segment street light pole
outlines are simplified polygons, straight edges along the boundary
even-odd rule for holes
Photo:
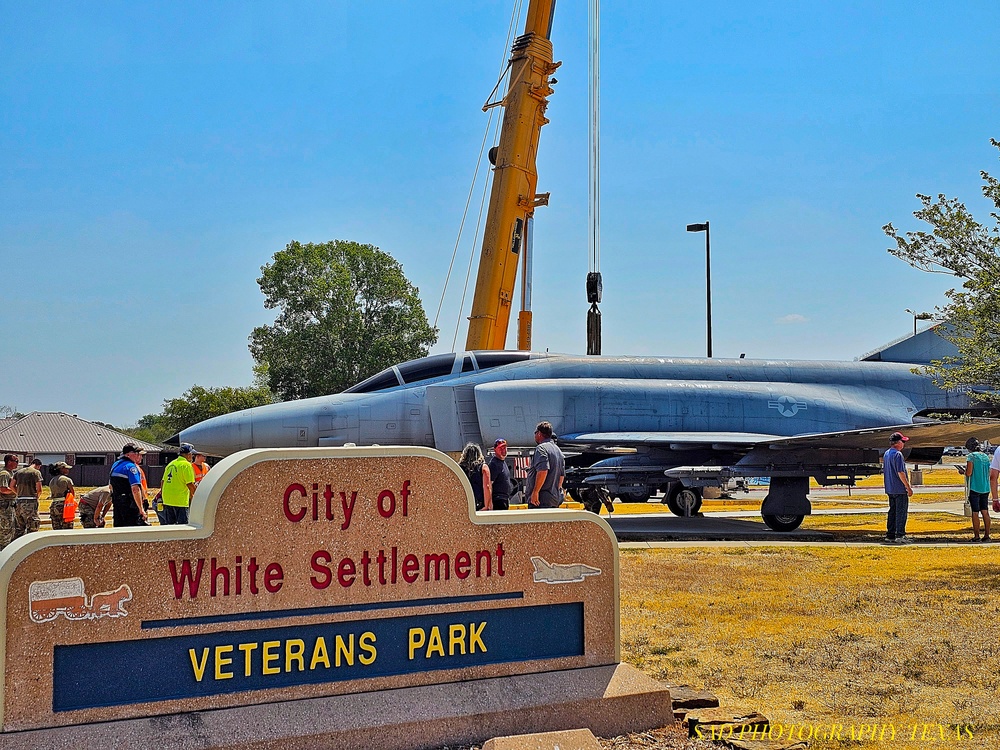
[[[922,312],[918,313],[908,308],[904,310],[913,316],[913,323],[914,331],[913,335],[917,336],[917,320],[933,320],[934,318],[933,314],[926,312]]]
[[[711,285],[710,239],[710,223],[707,221],[703,223],[688,224],[686,228],[688,232],[699,232],[704,231],[706,235],[706,306],[707,328],[707,357],[712,359],[712,308]]]

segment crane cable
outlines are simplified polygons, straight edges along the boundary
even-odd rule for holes
[[[494,108],[490,108],[488,118],[476,163],[476,165],[463,212],[448,270],[435,316],[433,328],[437,328],[441,312],[462,237],[471,201],[476,185],[486,143],[493,125]],[[496,86],[494,92],[498,89],[510,68],[508,52],[511,48],[514,30],[521,13],[523,0],[515,0],[512,11]],[[467,292],[472,263],[475,255],[475,241],[479,233],[479,222],[473,239],[469,270],[467,274],[451,351],[454,351]],[[493,145],[496,145],[499,133],[500,118],[494,131]],[[483,201],[490,182],[489,175],[485,181]],[[480,221],[482,214],[482,204],[480,210]]]
[[[455,327],[455,333],[453,339],[451,351],[454,352],[457,342],[457,337],[461,326],[462,316],[463,312],[473,265],[475,258],[476,244],[475,240],[478,238],[483,218],[487,195],[489,191],[490,181],[487,179],[484,184],[477,220],[476,229],[473,235],[474,239],[469,257],[469,261],[463,289],[462,299],[458,311],[458,316]],[[494,133],[493,146],[497,144],[499,137],[501,119],[498,118]]]
[[[590,190],[589,215],[590,226],[589,249],[589,271],[600,273],[600,43],[600,0],[589,0],[590,21],[589,28],[590,62],[590,85],[589,89],[590,121],[590,157],[589,170]]]
[[[601,314],[598,304],[602,301],[603,285],[600,270],[600,43],[600,0],[589,0],[589,109],[589,203],[588,272],[586,282],[587,300],[590,305],[587,315],[586,334],[588,355],[600,355],[602,350]]]
[[[479,170],[492,123],[493,113],[491,109],[486,128],[484,132],[474,173],[467,197],[448,270],[435,316],[433,328],[437,328],[440,315],[461,240],[471,201],[477,183]]]

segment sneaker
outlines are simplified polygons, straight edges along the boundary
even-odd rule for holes
[[[988,533],[982,537],[982,542],[985,543],[990,543],[992,540]]]
[[[914,543],[914,540],[907,536],[901,536],[903,537],[898,537],[895,541],[896,544],[903,545],[909,545]]]
[[[892,545],[896,544],[896,542],[895,538],[887,537],[886,537],[882,540],[882,544],[887,545]]]

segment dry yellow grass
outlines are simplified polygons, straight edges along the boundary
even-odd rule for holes
[[[849,496],[846,490],[842,494],[813,497],[812,504],[814,510],[855,509],[878,506],[887,507],[887,499],[885,493],[875,493],[865,490],[854,490]],[[701,512],[732,511],[759,511],[764,498],[764,493],[756,493],[748,496],[738,496],[732,499],[722,500],[703,500]],[[911,504],[928,504],[957,501],[964,499],[964,494],[961,489],[943,489],[939,492],[922,492],[914,495],[911,499]],[[667,506],[659,502],[633,503],[619,502],[614,504],[617,513],[629,514],[642,513],[669,513]],[[602,508],[601,514],[607,516],[607,511]]]
[[[924,486],[961,485],[964,481],[963,476],[959,474],[955,467],[960,465],[964,466],[964,461],[960,463],[941,465],[931,468],[922,468]],[[882,488],[882,474],[876,474],[857,481],[857,487]],[[811,486],[816,487],[815,480],[811,480]]]
[[[909,503],[925,504],[964,500],[964,488],[943,488],[939,491],[921,492],[915,493]],[[857,501],[879,502],[887,506],[887,498],[883,491],[873,492],[864,489],[860,490],[852,490],[849,500]],[[826,507],[825,503],[817,507]],[[848,497],[845,491],[843,497]]]
[[[730,500],[704,500],[700,511],[707,513],[725,511],[733,512],[738,511],[759,512],[763,500],[763,496]],[[615,512],[621,514],[670,513],[666,505],[656,502],[648,503],[615,503]],[[837,509],[861,509],[873,507],[870,502],[867,503],[845,498],[813,504],[814,509],[819,508],[832,510]],[[873,497],[867,499],[874,501],[886,502],[884,494],[881,498]],[[608,516],[607,511],[602,508],[601,515]]]
[[[946,513],[911,513],[908,517],[906,534],[919,543],[959,543],[972,541],[972,520],[963,516]],[[830,532],[840,541],[859,541],[876,542],[881,540],[886,531],[886,516],[877,514],[852,514],[850,515],[835,515],[807,516],[802,525],[803,529]],[[995,527],[995,533],[1000,535],[1000,527]],[[1000,519],[993,519],[994,524],[1000,523]]]
[[[995,747],[1000,741],[1000,645],[996,624],[1000,610],[1000,548],[991,546],[935,548],[901,548],[736,548],[621,551],[623,658],[657,678],[676,684],[685,683],[715,691],[726,708],[759,710],[777,724],[815,727],[821,734],[811,740],[810,748],[897,747]],[[884,741],[850,740],[862,726],[878,725]]]

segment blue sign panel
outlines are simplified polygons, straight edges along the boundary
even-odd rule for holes
[[[583,603],[571,603],[290,626],[242,631],[233,630],[141,640],[54,646],[53,711],[58,712],[314,684],[488,665],[584,655]]]

